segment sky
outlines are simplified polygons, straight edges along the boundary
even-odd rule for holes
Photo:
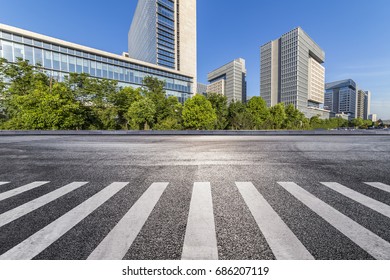
[[[197,0],[198,28],[198,81],[207,83],[207,73],[237,58],[246,59],[248,92],[248,97],[260,95],[260,46],[276,38],[300,25],[309,35],[326,52],[326,82],[351,78],[358,84],[359,88],[372,91],[372,106],[371,111],[383,119],[390,119],[390,1],[386,0],[359,1],[353,0],[329,0],[325,1],[305,0],[242,0],[238,1],[216,0]],[[0,0],[0,23],[5,24],[105,51],[120,54],[127,49],[127,36],[137,2],[137,0],[117,0],[112,2],[95,0],[74,0],[60,1],[38,0]]]

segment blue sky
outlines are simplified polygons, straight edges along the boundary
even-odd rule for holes
[[[299,25],[326,51],[326,82],[350,78],[354,79],[360,88],[372,91],[372,112],[384,119],[390,119],[390,0],[355,1],[349,0],[330,0],[324,1],[302,0],[293,1],[289,0],[245,0],[237,1],[215,0],[198,0],[198,79],[202,82],[206,82],[208,72],[236,58],[242,57],[246,60],[247,66],[248,96],[259,95],[260,58],[259,49],[262,44],[275,39]],[[92,0],[70,0],[64,1],[32,0],[0,0],[0,22],[6,24],[76,43],[111,52],[120,54],[127,49],[127,34],[136,5],[137,0],[117,0],[112,2]]]

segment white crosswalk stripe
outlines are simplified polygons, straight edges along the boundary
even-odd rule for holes
[[[154,183],[133,206],[92,253],[88,258],[90,260],[121,260],[125,255],[142,228],[169,183]]]
[[[376,259],[385,260],[390,260],[390,244],[381,238],[330,206],[314,196],[293,182],[279,182],[280,185],[291,194],[300,201],[338,230]]]
[[[390,185],[382,184],[384,183],[374,182],[371,183],[369,182],[364,183],[366,184],[373,187],[390,193]]]
[[[27,260],[32,259],[48,247],[85,218],[130,183],[124,182],[115,182],[70,211],[19,244],[0,256],[0,260]]]
[[[182,256],[182,260],[218,260],[218,254],[216,234],[214,219],[212,196],[210,183],[206,182],[199,182],[194,184],[189,214],[183,248]]]
[[[3,185],[9,184],[9,182],[0,182],[0,186]]]
[[[263,234],[277,260],[313,260],[314,258],[307,250],[304,246],[273,209],[264,198],[257,190],[253,184],[249,182],[237,182],[236,184],[244,200],[252,214],[258,226]]]
[[[251,182],[235,182],[236,186],[239,192],[276,259],[281,260],[311,260],[315,258],[302,243],[299,234],[295,235],[284,221],[284,217],[277,212]],[[195,182],[193,187],[185,233],[181,251],[183,260],[218,260],[218,248],[213,200],[210,182]],[[34,258],[54,243],[105,203],[129,184],[128,182],[114,182],[60,217],[29,237],[0,256],[0,260],[22,260]],[[91,260],[122,260],[128,252],[166,190],[169,183],[156,182],[150,186],[106,236],[87,258]],[[379,259],[390,260],[390,243],[334,208],[293,182],[278,182],[290,195],[288,199],[298,200],[324,220],[373,257]],[[2,227],[80,188],[89,182],[73,182],[5,212],[0,215],[0,232]],[[322,182],[321,184],[343,196],[390,218],[390,206],[358,192],[348,187],[335,182]],[[0,193],[0,201],[7,203],[7,199],[49,183],[50,182],[34,182],[12,190]],[[379,182],[365,184],[384,191],[390,192],[390,186]],[[0,182],[1,186],[9,182]],[[23,219],[16,222],[22,223]]]
[[[332,182],[324,182],[322,184],[335,191],[355,201],[356,201],[365,206],[372,209],[377,212],[381,213],[381,214],[390,218],[390,206],[381,202],[375,200],[371,198],[361,194],[357,192],[338,183]]]
[[[9,198],[20,194],[36,188],[49,183],[51,182],[34,182],[29,184],[28,184],[18,188],[2,193],[0,193],[0,201],[4,200]],[[5,182],[0,182],[0,185],[5,184],[7,183]]]
[[[89,182],[74,182],[38,198],[22,205],[0,215],[0,227],[1,227],[29,213],[36,210],[53,201],[81,187],[87,184]]]

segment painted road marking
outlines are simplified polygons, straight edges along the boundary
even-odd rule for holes
[[[169,183],[154,183],[149,188],[133,206],[99,245],[91,254],[88,258],[90,260],[122,260],[141,230]]]
[[[0,215],[0,227],[1,227],[29,213],[44,206],[45,205],[73,191],[88,183],[89,182],[74,182],[38,198],[24,204]]]
[[[373,187],[390,193],[390,186],[382,183],[374,182],[371,183],[367,182],[368,183],[364,183],[366,184]]]
[[[367,207],[372,209],[377,212],[390,218],[390,206],[383,203],[375,200],[367,196],[361,194],[355,191],[340,184],[333,182],[323,182],[325,183],[320,183],[335,191],[361,204]]]
[[[296,198],[325,220],[372,256],[377,259],[386,260],[390,260],[390,244],[381,238],[330,206],[319,199],[296,184],[291,182],[278,182],[281,186]]]
[[[277,260],[314,260],[314,258],[305,247],[268,203],[262,195],[257,190],[253,184],[249,182],[236,182],[236,185],[253,216],[258,226],[263,234]]]
[[[23,186],[15,189],[10,190],[6,192],[0,194],[0,201],[1,201],[28,191],[36,188],[46,184],[51,183],[47,181],[44,182],[34,182]],[[7,182],[0,182],[0,186],[1,185],[7,184]]]
[[[128,185],[128,182],[115,182],[110,185],[84,202],[36,233],[0,256],[0,260],[28,260],[33,258],[43,251],[80,222],[127,185]]]
[[[184,242],[182,256],[182,260],[218,260],[218,254],[216,234],[214,219],[211,186],[209,182],[198,183],[194,183],[192,197]]]

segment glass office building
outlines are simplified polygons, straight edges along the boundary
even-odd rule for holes
[[[196,36],[197,32],[196,23],[196,0],[138,0],[137,6],[129,32],[128,39],[128,49],[129,57],[179,71],[184,74],[192,76],[196,81],[197,59],[197,47]]]
[[[336,114],[344,114],[348,115],[349,119],[355,118],[357,113],[357,87],[356,82],[351,79],[346,79],[348,80],[344,80],[328,83],[326,84],[325,97],[325,101],[324,108],[325,108]]]
[[[189,75],[185,75],[175,70],[145,62],[71,43],[6,25],[0,24],[0,57],[7,59],[8,62],[14,62],[19,58],[27,60],[33,65],[40,64],[48,75],[59,81],[63,81],[65,76],[69,75],[69,73],[86,73],[95,78],[103,79],[117,80],[120,87],[130,86],[136,88],[142,86],[143,79],[147,76],[155,77],[166,82],[166,92],[168,96],[176,96],[182,102],[191,97],[194,91],[194,77]]]

